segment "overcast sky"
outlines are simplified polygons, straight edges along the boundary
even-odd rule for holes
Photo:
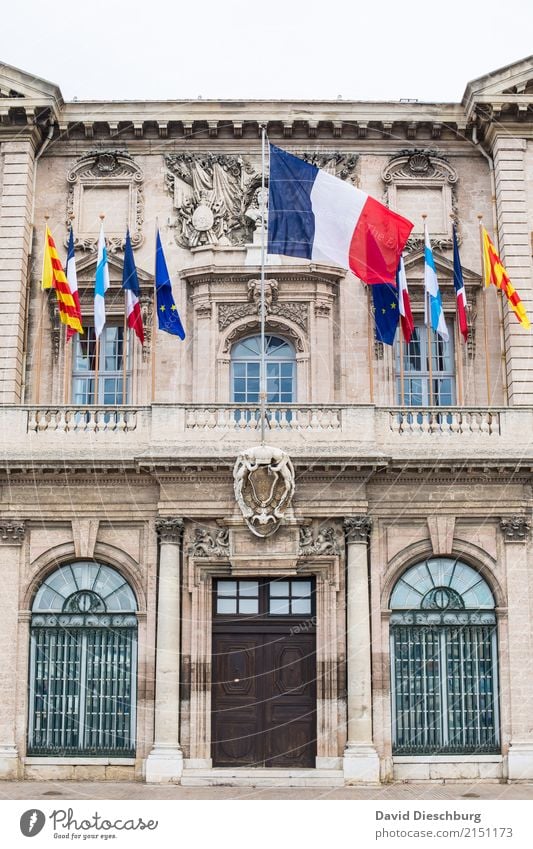
[[[529,0],[446,0],[411,3],[398,0],[259,0],[105,0],[14,0],[3,5],[0,60],[59,84],[65,98],[92,99],[269,98],[337,98],[371,100],[414,98],[421,100],[459,101],[468,81],[533,53],[533,3]]]

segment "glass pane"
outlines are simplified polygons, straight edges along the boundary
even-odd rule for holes
[[[247,401],[246,396],[244,392],[240,393],[234,393],[234,402],[239,403],[247,403]]]
[[[272,377],[277,378],[279,373],[279,363],[266,362],[266,372],[267,378]]]
[[[237,362],[233,364],[233,372],[235,377],[244,377],[245,375],[246,364]]]
[[[238,584],[239,596],[258,596],[258,581],[239,581]]]
[[[289,581],[277,581],[270,583],[270,597],[289,597]]]
[[[237,601],[235,598],[233,599],[217,598],[217,613],[222,614],[236,614],[237,610]]]
[[[289,599],[276,599],[270,599],[269,610],[270,614],[275,615],[289,615]]]
[[[293,364],[289,362],[290,363],[280,363],[280,372],[282,377],[288,377],[292,378],[293,372]]]
[[[260,377],[260,361],[256,362],[250,362],[246,364],[247,368],[247,374],[248,378],[253,377]]]
[[[236,596],[237,582],[235,581],[217,581],[217,596]]]
[[[239,614],[258,614],[258,599],[244,599],[242,597],[239,601]]]
[[[249,394],[258,394],[260,389],[260,383],[259,378],[250,378],[248,381],[247,390]]]
[[[246,388],[246,381],[244,377],[242,378],[235,378],[234,381],[234,392],[237,393],[244,393]]]
[[[293,614],[311,614],[311,598],[293,598],[291,607]]]
[[[305,597],[311,595],[311,581],[291,581],[291,592],[294,597]]]

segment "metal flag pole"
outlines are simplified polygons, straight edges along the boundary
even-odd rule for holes
[[[485,275],[484,258],[482,224],[483,216],[478,214],[479,227],[482,276],[483,295],[482,299],[483,309],[484,337],[485,363],[487,398],[487,403],[490,407],[491,400],[490,385],[490,373],[489,352],[488,335],[487,312],[486,304],[487,290],[485,283]]]
[[[44,218],[45,224],[45,235],[43,251],[43,270],[41,276],[41,280],[39,306],[39,315],[38,330],[37,359],[35,372],[35,389],[34,396],[36,405],[40,404],[41,373],[42,371],[42,351],[44,339],[44,317],[46,304],[45,293],[43,288],[44,268],[44,257],[46,254],[47,246],[46,242],[47,238],[47,231],[49,216],[45,214]]]
[[[265,153],[266,128],[264,124],[261,127],[261,202],[260,206],[261,214],[261,259],[260,282],[260,341],[261,347],[260,370],[260,411],[261,433],[261,445],[265,444],[266,397],[266,368],[265,345],[265,221],[266,215],[265,192],[265,168],[266,166]]]
[[[427,338],[428,367],[429,379],[429,406],[433,407],[434,400],[433,393],[433,367],[432,360],[433,352],[432,347],[433,339],[433,335],[431,323],[431,306],[429,298],[430,298],[426,285],[424,284],[425,291],[424,294],[424,298],[426,318]],[[426,223],[427,215],[423,213],[422,217],[424,224],[424,243],[425,245]]]
[[[154,284],[152,296],[152,321],[151,344],[151,404],[155,403],[156,366],[156,330],[158,318],[157,307],[157,237],[159,230],[159,225],[158,218],[156,215],[155,224],[155,232],[154,275]]]
[[[94,395],[93,402],[96,406],[98,403],[99,381],[99,370],[100,348],[100,335],[96,336],[96,324],[95,327],[95,358],[94,381]],[[99,217],[102,225],[105,218],[105,214],[101,213]],[[90,358],[90,349],[88,343],[88,354]],[[103,332],[105,328],[105,323],[104,326],[101,332]]]
[[[124,305],[123,330],[122,355],[122,404],[123,406],[128,403],[127,392],[127,378],[128,356],[128,327],[127,304],[127,293],[123,287]],[[127,233],[129,228],[127,227]]]

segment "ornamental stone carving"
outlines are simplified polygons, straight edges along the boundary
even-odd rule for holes
[[[160,543],[167,543],[180,545],[182,540],[184,525],[182,518],[164,518],[156,520],[156,530]]]
[[[278,332],[293,343],[297,352],[304,352],[304,347],[302,339],[298,333],[289,325],[282,321],[277,321],[272,317],[268,318],[267,333],[273,333]],[[233,328],[226,337],[224,342],[223,353],[228,353],[235,341],[248,333],[257,332],[259,327],[257,317],[252,320],[249,320]],[[232,321],[236,320],[235,317]]]
[[[372,519],[367,515],[360,515],[349,517],[344,520],[344,529],[345,539],[347,544],[356,543],[368,543],[369,538],[372,527]]]
[[[455,189],[458,177],[457,171],[435,149],[406,149],[398,152],[383,169],[382,178],[386,187],[384,200],[391,208],[401,210],[404,215],[414,222],[415,226],[406,246],[408,252],[421,249],[424,243],[420,213],[425,212],[429,213],[428,225],[433,247],[443,250],[451,248],[453,244],[451,220],[452,214],[457,221],[457,204]]]
[[[260,445],[243,451],[237,458],[233,471],[235,497],[248,527],[256,536],[264,538],[276,532],[284,516],[286,510],[290,507],[295,487],[293,465],[288,454],[280,449],[272,446]]]
[[[189,552],[192,556],[197,558],[206,557],[220,557],[229,558],[229,529],[222,529],[212,532],[205,528],[195,528],[193,541],[189,547]]]
[[[300,528],[299,551],[299,555],[303,556],[310,555],[335,555],[339,554],[336,529],[330,526],[320,530],[314,539],[311,528],[305,526]]]
[[[529,539],[531,527],[529,520],[524,516],[516,515],[509,518],[502,518],[500,521],[500,526],[503,536],[505,542],[525,542]]]
[[[338,152],[332,153],[305,153],[301,156],[305,161],[339,178],[358,186],[357,171],[356,171],[359,159],[359,155],[346,155]]]
[[[21,545],[24,539],[26,527],[24,521],[20,520],[8,520],[4,519],[0,521],[0,542],[9,545]]]
[[[106,241],[109,254],[124,249],[126,224],[129,228],[132,247],[137,248],[143,243],[142,228],[144,217],[143,172],[126,150],[105,149],[88,151],[76,163],[67,176],[69,187],[67,198],[66,223],[68,229],[73,218],[77,221],[74,229],[76,249],[96,251],[98,238],[98,216],[100,212],[108,215],[106,226]],[[100,209],[87,211],[87,197],[97,199]]]
[[[258,191],[261,183],[261,177],[247,158],[228,154],[206,154],[186,152],[164,156],[167,169],[166,185],[173,198],[175,208],[178,213],[174,223],[176,241],[181,247],[193,248],[205,245],[242,245],[252,241],[254,230],[261,226]]]

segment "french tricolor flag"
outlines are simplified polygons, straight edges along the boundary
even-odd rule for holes
[[[394,283],[402,251],[413,228],[413,224],[354,186],[290,154],[274,145],[270,145],[269,209],[268,214],[268,253],[285,255],[332,263],[351,270],[354,274],[367,284]]]
[[[125,294],[127,323],[128,327],[134,330],[142,345],[144,342],[144,330],[139,300],[140,292],[137,273],[135,265],[129,230],[127,231],[124,256],[123,277],[123,287]]]
[[[455,224],[453,227],[453,263],[454,285],[456,294],[457,310],[459,329],[466,344],[468,338],[467,301],[458,245],[456,229]]]

